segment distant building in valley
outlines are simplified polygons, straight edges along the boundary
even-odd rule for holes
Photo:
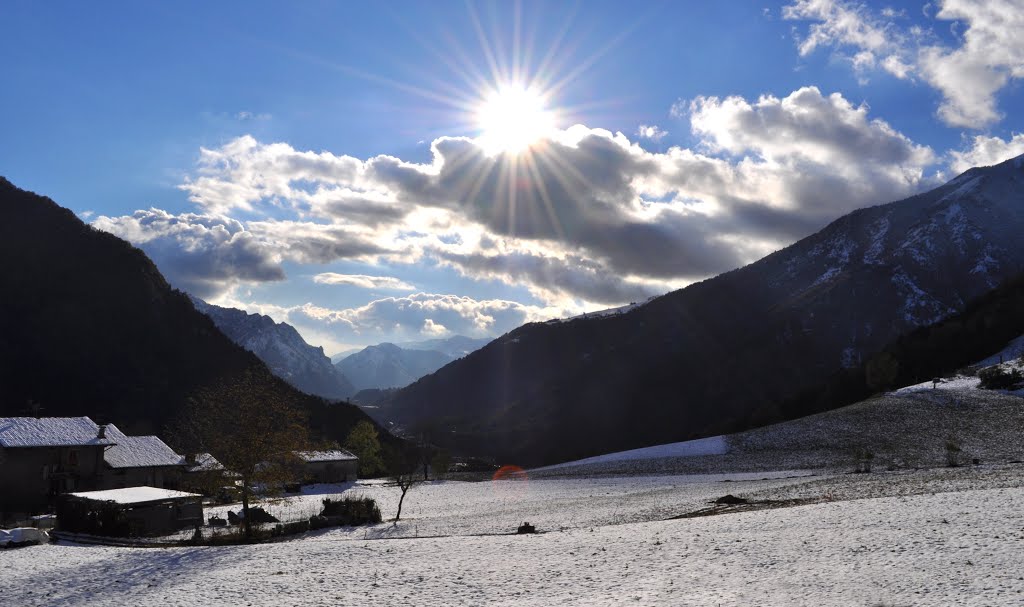
[[[358,457],[343,449],[324,451],[304,451],[296,454],[305,463],[301,479],[303,483],[331,483],[351,481],[357,480]]]

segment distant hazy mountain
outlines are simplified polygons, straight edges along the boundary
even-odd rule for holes
[[[441,352],[454,359],[463,357],[483,347],[494,338],[474,338],[458,335],[449,338],[425,340],[421,341],[402,342],[395,344],[404,349],[413,350],[431,350]]]
[[[299,392],[271,374],[264,363],[224,335],[207,316],[198,312],[185,294],[172,288],[143,252],[119,238],[86,225],[69,210],[44,197],[19,189],[0,177],[0,416],[35,415],[58,416],[89,416],[100,422],[113,422],[130,434],[162,434],[175,424],[191,396],[215,384],[246,373],[268,393],[308,412],[311,428],[323,438],[341,442],[358,421],[368,419],[358,408],[345,404],[327,404],[323,399]]]
[[[283,323],[278,323],[268,316],[247,313],[241,310],[213,305],[193,297],[193,302],[198,310],[209,316],[221,331],[237,344],[253,353],[266,363],[273,373],[302,391],[329,399],[345,399],[357,391],[345,374],[333,365],[321,347],[314,347],[305,342],[293,326]]]
[[[362,346],[357,348],[352,348],[341,351],[334,354],[329,357],[332,364],[336,364],[343,359],[349,356],[362,350]]]
[[[490,340],[456,336],[448,339],[435,339],[416,342],[406,342],[400,345],[386,343],[370,346],[340,359],[335,365],[350,379],[357,390],[397,388],[403,387],[424,376],[434,372],[452,361],[462,357],[483,346]]]
[[[358,391],[373,388],[388,388],[403,387],[423,376],[433,372],[452,361],[454,359],[443,352],[423,350],[407,350],[389,342],[368,347],[339,361],[335,366],[349,378]]]
[[[813,411],[785,410],[782,405],[843,370],[855,368],[896,337],[961,311],[968,303],[1024,270],[1024,156],[991,167],[971,169],[941,187],[902,201],[856,210],[812,235],[751,265],[673,292],[619,314],[528,324],[399,391],[387,406],[389,415],[400,424],[431,418],[459,431],[444,435],[457,446],[523,464],[551,462],[741,430]]]

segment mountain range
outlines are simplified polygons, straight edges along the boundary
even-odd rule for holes
[[[321,347],[314,347],[307,343],[290,324],[276,322],[268,316],[248,313],[242,310],[212,305],[194,297],[192,301],[198,310],[210,317],[221,331],[234,342],[259,357],[273,373],[301,391],[333,400],[346,399],[355,393],[356,389],[343,372],[334,366]]]
[[[974,168],[936,189],[900,201],[858,210],[838,219],[820,231],[753,264],[692,285],[613,315],[584,317],[525,325],[394,394],[385,413],[403,425],[429,421],[448,429],[438,435],[451,446],[523,464],[551,463],[607,452],[742,430],[815,411],[786,408],[784,404],[843,370],[856,368],[896,337],[961,311],[968,303],[1024,270],[1024,248],[1019,245],[1024,228],[1024,156],[991,167]],[[814,407],[837,406],[814,401]]]
[[[491,340],[487,338],[477,339],[462,336],[397,344],[385,343],[370,346],[342,358],[335,363],[337,369],[351,379],[357,390],[397,388],[403,387],[484,346]]]

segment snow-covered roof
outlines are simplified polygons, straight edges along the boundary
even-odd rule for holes
[[[119,504],[129,505],[185,498],[201,498],[202,496],[198,494],[145,486],[71,493],[72,496],[93,501],[109,501]]]
[[[7,448],[26,447],[77,446],[91,446],[110,445],[114,442],[108,438],[99,438],[99,426],[88,417],[5,417],[0,419],[0,446]]]
[[[194,462],[186,462],[188,472],[196,472],[223,471],[225,468],[215,457],[208,453],[197,453]]]
[[[111,468],[125,468],[184,465],[184,457],[176,453],[172,449],[156,436],[127,436],[114,425],[110,423],[107,428],[106,436],[116,444],[104,452],[104,460]]]
[[[315,462],[347,461],[358,460],[357,456],[345,450],[339,449],[338,450],[320,451],[309,451],[297,452],[298,456],[305,461],[310,463]]]

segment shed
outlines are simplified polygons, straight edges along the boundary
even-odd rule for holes
[[[146,486],[116,489],[73,493],[62,495],[57,508],[57,524],[59,530],[73,532],[112,536],[134,536],[161,535],[203,524],[202,495]]]
[[[325,451],[304,451],[295,453],[304,463],[303,482],[324,483],[331,483],[353,481],[357,480],[358,457],[344,449]]]

